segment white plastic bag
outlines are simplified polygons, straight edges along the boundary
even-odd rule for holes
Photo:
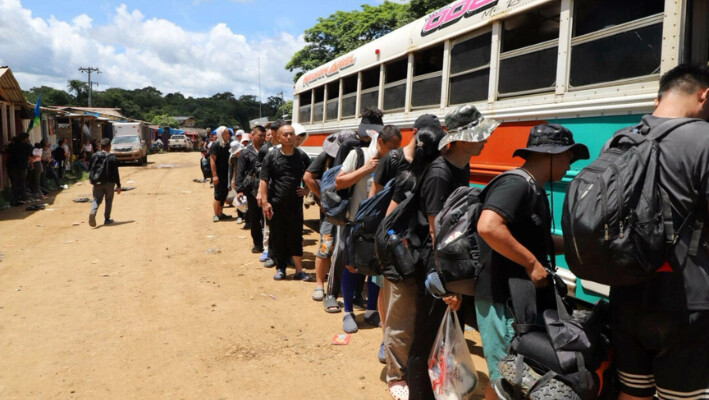
[[[467,400],[471,398],[478,382],[477,372],[474,366],[462,331],[456,313],[447,308],[436,337],[428,362],[428,372],[436,400]]]

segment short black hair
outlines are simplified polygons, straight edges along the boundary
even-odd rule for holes
[[[271,122],[270,129],[277,132],[283,125],[286,125],[286,123],[284,120],[280,119],[273,122]]]
[[[255,130],[259,130],[260,132],[265,133],[266,129],[264,126],[260,125],[257,125],[253,127],[252,131]]]
[[[668,91],[674,90],[678,90],[686,94],[690,94],[709,87],[709,67],[690,64],[681,64],[667,72],[660,78],[660,87],[658,93],[658,99],[661,99],[663,94]]]
[[[111,143],[111,140],[107,138],[103,138],[100,143],[102,147],[110,147]]]
[[[400,131],[398,127],[394,125],[385,125],[382,129],[379,136],[385,144],[396,137],[401,141],[402,136]]]

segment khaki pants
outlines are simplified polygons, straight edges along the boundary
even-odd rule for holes
[[[414,278],[410,278],[394,283],[384,278],[382,287],[386,311],[384,330],[384,347],[386,358],[387,371],[386,378],[388,383],[406,379],[406,369],[409,352],[414,336],[416,309],[417,285]]]

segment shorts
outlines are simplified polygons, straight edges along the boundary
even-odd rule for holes
[[[643,312],[628,310],[613,310],[611,325],[613,346],[615,350],[618,375],[622,391],[627,394],[639,397],[656,396],[660,399],[709,399],[709,330],[709,311],[686,313],[673,311]]]
[[[501,359],[507,355],[507,350],[514,336],[514,330],[512,326],[514,319],[506,305],[475,297],[475,308],[478,328],[481,338],[484,356],[488,369],[490,383],[502,377],[498,368],[498,364]]]
[[[214,185],[214,199],[222,203],[225,201],[229,193],[228,188],[228,184],[227,179],[223,179],[219,178],[219,183]]]
[[[334,249],[336,234],[336,229],[330,222],[323,218],[320,224],[320,239],[318,245],[318,249],[315,255],[317,257],[326,259],[331,257],[333,253]]]

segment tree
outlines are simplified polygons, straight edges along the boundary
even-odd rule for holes
[[[288,119],[292,119],[293,101],[289,100],[279,106],[277,110],[274,118],[283,118],[284,115],[287,115],[291,118],[285,118]]]
[[[415,20],[423,17],[437,10],[446,6],[451,3],[451,0],[410,0],[409,4],[408,17],[411,22]]]
[[[26,98],[30,103],[34,104],[38,96],[41,94],[40,103],[41,106],[54,105],[68,105],[72,104],[73,100],[72,96],[65,91],[56,89],[46,86],[41,86],[40,88],[34,87],[29,90],[24,92]]]
[[[74,94],[75,105],[83,106],[87,106],[88,102],[88,84],[80,80],[69,80],[68,83],[67,88],[69,92]]]
[[[362,10],[356,10],[348,12],[338,11],[325,18],[318,18],[317,24],[303,33],[307,46],[298,51],[284,67],[292,72],[298,70],[294,78],[294,82],[305,72],[330,61],[371,41],[384,35],[409,22],[408,5],[386,1],[378,6],[362,5]]]
[[[179,128],[179,123],[174,118],[167,114],[160,114],[152,116],[149,122],[152,125],[157,125],[162,127],[167,126],[171,128]]]

